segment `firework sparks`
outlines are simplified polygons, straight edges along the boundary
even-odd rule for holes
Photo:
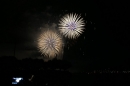
[[[48,58],[53,58],[60,53],[60,52],[62,48],[63,43],[61,38],[60,35],[55,32],[51,31],[47,31],[42,34],[41,35],[38,40],[38,47],[40,52],[46,56],[50,57]]]
[[[83,20],[83,18],[80,18],[82,17],[76,14],[68,14],[66,15],[62,18],[61,19],[59,22],[59,29],[62,34],[66,37],[71,38],[73,39],[78,37],[83,31],[85,24]]]

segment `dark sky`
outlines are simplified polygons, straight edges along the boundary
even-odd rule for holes
[[[15,55],[18,59],[27,58],[43,58],[38,51],[37,46],[37,38],[45,28],[51,28],[56,29],[59,20],[61,16],[65,15],[67,13],[76,13],[81,14],[81,15],[84,19],[86,24],[84,33],[77,39],[76,40],[72,40],[64,39],[65,43],[64,53],[63,56],[63,60],[66,60],[72,63],[72,71],[79,70],[85,70],[95,68],[105,68],[115,66],[126,66],[129,64],[129,60],[130,54],[129,56],[130,48],[130,41],[129,36],[130,38],[129,19],[129,11],[128,2],[113,2],[101,0],[87,0],[86,2],[80,1],[82,0],[76,1],[77,0],[70,2],[69,0],[67,1],[55,1],[35,0],[30,1],[28,0],[7,0],[2,2],[3,6],[2,7],[1,15],[2,14],[1,18],[2,24],[0,31],[0,56],[13,56],[14,54],[14,48],[15,50]]]

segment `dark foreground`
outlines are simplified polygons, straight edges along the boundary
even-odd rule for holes
[[[41,86],[130,86],[130,74],[94,74],[78,73],[73,73],[73,74],[69,72],[65,71],[53,70],[54,71],[50,70],[45,70],[47,71],[43,70],[45,71],[30,72],[21,71],[20,73],[20,71],[6,72],[8,71],[1,73],[1,84],[3,85],[0,85],[1,86],[10,85],[12,85],[12,77],[23,77],[23,80],[18,84],[24,86],[26,86],[24,85]],[[33,78],[32,79],[31,78],[33,74]],[[28,80],[30,79],[32,80],[30,81]]]
[[[83,74],[74,74],[73,76],[71,85],[74,86],[130,86],[130,74],[89,74],[91,75]]]
[[[12,85],[13,86],[17,84],[12,84],[13,81],[13,83],[20,82],[16,85],[27,86],[25,85],[30,86],[130,86],[130,71],[126,73],[125,71],[123,72],[119,72],[125,69],[126,70],[129,70],[130,68],[124,69],[126,68],[121,69],[121,66],[119,69],[121,70],[117,72],[114,73],[110,72],[105,73],[107,72],[97,73],[100,71],[89,72],[89,74],[84,72],[85,73],[71,73],[67,71],[71,66],[71,64],[69,64],[69,62],[61,60],[54,60],[47,62],[42,61],[44,60],[36,60],[30,59],[18,60],[14,57],[1,57],[0,64],[0,86],[8,86]],[[22,80],[18,80],[19,78],[20,77],[24,79]],[[18,79],[12,79],[14,78],[18,78]],[[112,68],[111,70],[113,70]]]

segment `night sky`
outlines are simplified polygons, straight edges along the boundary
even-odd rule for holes
[[[41,59],[48,60],[42,56],[41,55],[37,48],[37,39],[40,33],[41,34],[45,29],[46,28],[51,28],[56,30],[58,26],[58,22],[61,17],[68,13],[74,13],[81,14],[81,15],[85,22],[85,29],[83,33],[80,37],[74,40],[66,39],[68,38],[63,38],[64,42],[65,42],[64,53],[62,57],[63,59],[68,61],[72,64],[71,71],[84,71],[90,69],[104,68],[115,67],[125,67],[129,65],[130,51],[130,38],[129,40],[130,34],[129,19],[129,15],[128,2],[113,2],[101,0],[87,0],[86,2],[80,1],[82,0],[76,1],[76,0],[72,2],[68,1],[50,1],[40,0],[42,1],[36,0],[37,1],[31,0],[32,1],[26,0],[7,0],[1,3],[3,3],[1,14],[2,14],[1,19],[2,25],[0,31],[0,56],[14,56],[19,59],[28,58]]]

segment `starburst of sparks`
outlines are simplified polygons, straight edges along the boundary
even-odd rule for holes
[[[75,14],[68,14],[66,15],[62,18],[61,19],[59,22],[59,29],[62,34],[66,37],[73,39],[79,37],[80,35],[81,34],[82,34],[85,24],[83,18],[80,17],[82,16]]]
[[[47,31],[42,34],[41,35],[38,40],[38,48],[41,53],[50,58],[53,58],[61,52],[63,45],[62,39],[60,35],[55,32],[51,31]]]

